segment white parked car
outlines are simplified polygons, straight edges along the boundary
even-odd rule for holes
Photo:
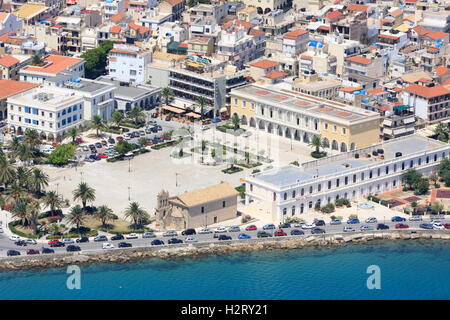
[[[213,230],[208,228],[205,228],[203,229],[199,231],[198,230],[198,234],[210,234],[214,232]]]
[[[0,227],[0,233],[3,233],[4,232],[2,227]]]
[[[299,223],[295,223],[294,226],[294,227],[299,228],[300,228],[306,223],[304,222],[297,222]]]
[[[227,228],[223,227],[219,227],[215,229],[214,232],[215,233],[223,233],[227,232]]]
[[[252,132],[248,131],[245,132],[241,135],[244,137],[248,137],[252,135]]]
[[[368,223],[377,223],[377,219],[374,217],[370,217],[366,219],[365,222]]]
[[[315,227],[314,223],[305,223],[300,227],[303,229],[311,229]]]
[[[349,226],[344,226],[343,231],[346,232],[352,232],[356,231],[353,227]]]
[[[409,220],[410,221],[420,221],[424,220],[422,218],[422,216],[418,215],[414,215],[410,217]]]
[[[138,239],[138,235],[135,233],[131,233],[127,235],[124,237],[127,239]]]
[[[75,243],[73,239],[68,238],[64,238],[63,237],[62,242],[66,244],[71,244]]]
[[[113,249],[114,247],[114,245],[110,243],[103,243],[102,245],[102,249]]]
[[[13,235],[9,237],[9,240],[13,241],[16,242],[14,241],[19,241],[20,239],[20,237],[16,235]]]
[[[186,243],[191,243],[198,242],[198,240],[194,237],[187,237],[185,240]]]
[[[34,239],[28,239],[25,241],[27,244],[36,245],[37,243],[38,242]]]
[[[436,222],[431,225],[433,225],[433,229],[440,230],[441,230],[445,229],[444,225],[440,222]]]

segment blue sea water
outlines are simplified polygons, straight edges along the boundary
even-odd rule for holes
[[[407,241],[404,242],[384,242],[328,248],[324,247],[265,252],[243,253],[215,256],[206,256],[196,259],[185,259],[167,260],[151,259],[130,263],[81,265],[81,290],[68,290],[66,284],[67,276],[65,268],[31,271],[17,271],[0,273],[0,299],[263,299],[450,299],[450,244],[438,241],[415,242]],[[378,265],[381,271],[381,290],[368,290],[366,283],[369,276],[366,269],[371,265]]]

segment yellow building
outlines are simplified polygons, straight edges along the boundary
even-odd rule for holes
[[[194,37],[188,41],[188,54],[191,54],[196,53],[204,55],[208,55],[208,56],[212,54],[214,49],[214,44],[212,38]]]
[[[330,100],[285,89],[279,90],[272,89],[268,86],[248,85],[231,90],[230,115],[237,114],[241,120],[241,124],[245,125],[290,139],[310,143],[314,136],[321,136],[325,143],[326,148],[343,152],[369,146],[379,142],[380,117],[378,113],[350,106]]]

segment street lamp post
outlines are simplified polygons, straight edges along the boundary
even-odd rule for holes
[[[131,160],[129,157],[128,162],[129,166],[128,167],[128,172],[131,172]]]
[[[128,187],[128,200],[129,202],[131,198],[130,197],[130,191],[131,187],[129,185]]]
[[[178,178],[177,178],[179,174],[180,173],[175,173],[176,181],[176,187],[178,187]]]

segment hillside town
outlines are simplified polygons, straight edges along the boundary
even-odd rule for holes
[[[14,256],[18,245],[40,242],[55,248],[94,237],[107,249],[115,248],[108,240],[141,239],[157,237],[151,245],[165,245],[163,236],[171,238],[169,243],[248,239],[252,237],[290,236],[319,233],[393,229],[450,229],[448,221],[440,219],[450,212],[450,2],[445,0],[246,0],[224,2],[215,0],[0,0],[0,180],[1,232],[6,236],[0,245]]]

